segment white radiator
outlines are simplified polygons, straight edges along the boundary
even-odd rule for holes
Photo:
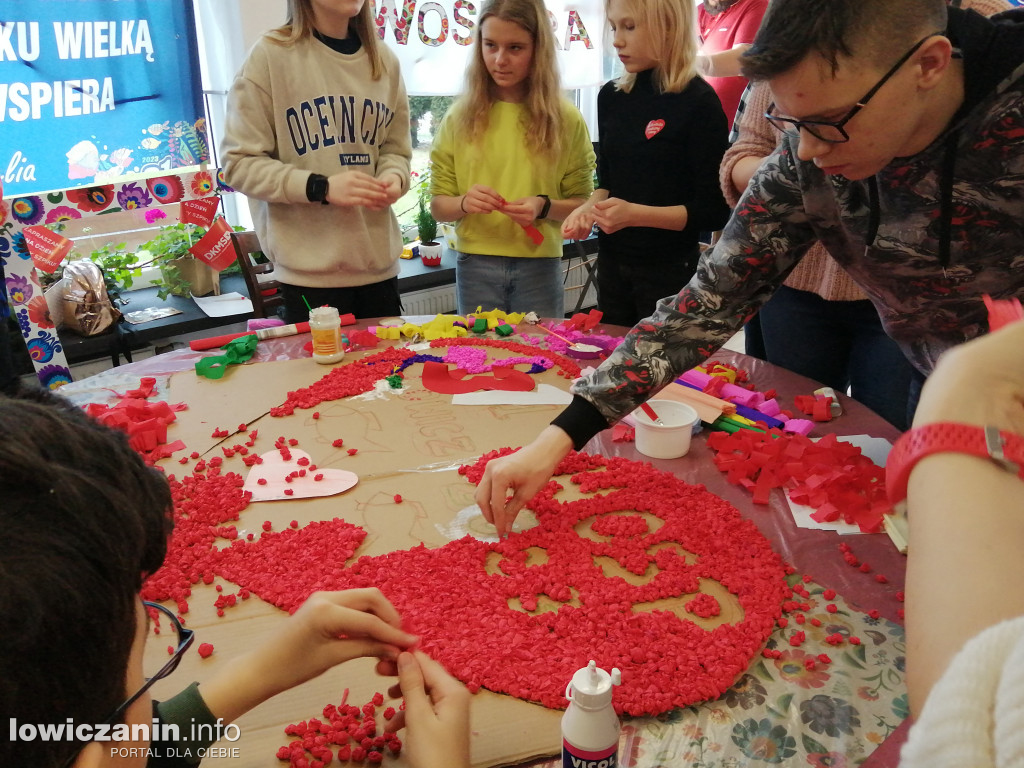
[[[428,315],[454,313],[456,309],[456,298],[455,285],[451,284],[430,289],[401,294],[401,299],[404,315]]]

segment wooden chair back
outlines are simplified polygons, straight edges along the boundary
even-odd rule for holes
[[[275,279],[266,279],[260,280],[258,276],[274,273],[274,266],[271,262],[257,263],[254,259],[254,254],[263,252],[255,231],[232,232],[231,236],[236,255],[253,305],[255,317],[264,318],[274,314],[274,310],[285,303],[280,282]]]

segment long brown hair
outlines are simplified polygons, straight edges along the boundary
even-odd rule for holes
[[[484,21],[491,17],[515,23],[529,33],[534,43],[533,54],[524,102],[525,112],[523,128],[527,145],[535,154],[550,157],[558,155],[563,142],[564,106],[555,54],[555,41],[546,8],[541,0],[488,0],[483,7],[474,32],[474,49],[467,69],[465,90],[453,106],[453,118],[460,133],[474,143],[487,129],[489,112],[496,100],[493,83],[485,65],[481,40]]]
[[[315,30],[315,15],[312,8],[311,0],[288,0],[288,16],[285,24],[268,32],[268,38],[284,45],[292,45],[299,41],[312,36]],[[370,0],[364,0],[358,14],[350,20],[350,31],[354,29],[370,60],[373,80],[380,79],[384,71],[384,67],[372,15]]]

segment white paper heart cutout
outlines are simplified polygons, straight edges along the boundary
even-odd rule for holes
[[[276,450],[261,455],[262,463],[253,465],[244,481],[243,489],[252,493],[251,502],[287,499],[311,498],[334,495],[345,491],[358,484],[358,476],[351,472],[337,469],[319,468],[310,471],[311,457],[303,451],[292,449],[288,461],[283,458],[280,451]],[[290,483],[286,478],[294,472],[304,471],[304,476],[292,476]],[[307,460],[302,464],[298,463],[303,459]],[[260,484],[261,478],[267,482]],[[290,494],[284,492],[290,490]]]

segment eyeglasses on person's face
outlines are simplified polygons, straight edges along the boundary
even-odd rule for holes
[[[168,676],[177,668],[184,653],[192,644],[194,640],[194,631],[183,626],[174,612],[162,605],[153,602],[143,601],[143,606],[148,609],[153,609],[165,615],[176,632],[178,642],[169,659],[155,673],[148,677],[140,688],[114,711],[106,722],[112,724],[119,722],[127,709],[147,691],[155,682]]]
[[[830,143],[841,143],[848,142],[850,138],[844,127],[896,73],[928,39],[942,33],[931,33],[914,44],[893,66],[847,113],[840,121],[799,120],[774,114],[775,102],[771,103],[764,117],[781,131],[799,134],[801,128],[819,140]]]

